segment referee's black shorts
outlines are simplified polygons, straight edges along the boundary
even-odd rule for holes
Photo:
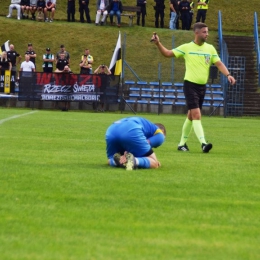
[[[184,82],[184,86],[183,88],[186,101],[186,103],[188,110],[198,108],[202,109],[202,105],[204,100],[206,90],[206,86],[204,83],[203,85],[194,83],[186,80]]]

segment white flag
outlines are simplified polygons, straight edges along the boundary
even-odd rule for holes
[[[112,74],[115,75],[120,75],[122,72],[122,66],[121,49],[121,33],[119,32],[118,40],[111,60],[109,68]]]

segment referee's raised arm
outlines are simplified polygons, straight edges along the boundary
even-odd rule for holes
[[[175,57],[175,56],[172,50],[170,50],[164,47],[160,41],[160,40],[157,34],[155,33],[154,33],[150,41],[154,43],[158,48],[161,53],[164,57]]]

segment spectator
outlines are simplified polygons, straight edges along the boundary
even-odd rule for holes
[[[92,55],[90,55],[90,51],[89,49],[85,49],[83,56],[82,54],[80,65],[79,63],[80,69],[80,74],[92,74],[92,65],[94,60]]]
[[[79,0],[79,6],[80,18],[80,22],[83,23],[84,23],[84,12],[86,16],[87,23],[91,23],[90,13],[89,9],[88,5],[89,7],[89,0]]]
[[[110,125],[106,132],[106,151],[108,160],[108,164],[113,167],[123,167],[127,170],[132,170],[136,168],[157,168],[162,165],[157,159],[153,149],[158,147],[163,144],[165,140],[166,132],[164,125],[158,123],[156,124],[153,123],[144,118],[135,116],[137,117],[130,117],[121,119],[117,121]]]
[[[176,30],[176,23],[178,18],[179,10],[179,5],[177,0],[170,0],[170,17],[169,28],[172,30]]]
[[[179,5],[179,10],[181,15],[182,25],[182,30],[189,30],[190,13],[190,2],[189,4],[188,0],[182,0]]]
[[[20,71],[27,72],[35,72],[35,66],[33,62],[31,61],[30,60],[30,56],[27,54],[25,54],[25,62],[24,60],[21,64]]]
[[[123,10],[123,8],[122,4],[120,0],[111,0],[109,7],[110,23],[112,26],[113,24],[113,16],[116,15],[117,17],[117,26],[120,27],[121,18],[121,14]]]
[[[46,5],[44,9],[45,21],[46,22],[53,22],[55,12],[56,8],[56,0],[47,0],[46,3]]]
[[[96,16],[95,23],[97,26],[100,22],[100,18],[102,14],[101,25],[104,25],[104,23],[106,20],[108,14],[108,10],[107,12],[109,5],[109,0],[97,0],[96,3],[97,11]]]
[[[206,15],[208,8],[209,0],[199,0],[197,4],[197,12],[196,23],[202,21],[200,22],[204,23],[206,19]]]
[[[30,56],[27,54],[25,54],[25,61],[22,62],[20,68],[20,74],[21,75],[17,78],[19,82],[19,77],[23,77],[23,79],[19,84],[19,88],[24,89],[24,91],[29,92],[28,94],[31,93],[32,89],[34,89],[34,84],[32,84],[33,71],[34,73],[35,71],[35,66],[33,62],[31,61],[30,60]]]
[[[103,64],[104,65],[100,65],[94,72],[94,74],[100,75],[102,78],[101,79],[101,83],[99,97],[99,102],[97,103],[96,110],[99,111],[104,112],[104,108],[105,96],[106,87],[109,86],[109,81],[108,77],[102,77],[102,76],[107,75],[111,75],[111,72],[107,66]],[[100,104],[101,108],[99,110],[99,106]]]
[[[190,30],[192,23],[194,11],[194,4],[193,0],[188,0],[190,4],[190,8],[189,19],[189,28],[188,29]]]
[[[69,67],[69,63],[67,59],[65,58],[65,54],[63,53],[62,52],[59,56],[59,58],[56,63],[56,68],[55,72],[58,73],[71,73],[71,71]]]
[[[29,17],[30,4],[30,0],[21,0],[21,5],[20,3],[21,7],[21,11],[22,17],[24,19],[28,19]]]
[[[20,20],[21,7],[20,4],[21,0],[11,0],[11,4],[9,6],[9,14],[7,15],[7,19],[8,18],[12,17],[12,13],[13,9],[16,9],[17,11],[17,19]]]
[[[68,0],[67,7],[67,21],[70,22],[70,21],[75,22],[75,0]]]
[[[60,53],[59,58],[56,63],[56,68],[55,73],[60,73],[61,75],[61,77],[60,79],[64,78],[65,84],[71,84],[69,83],[70,82],[66,83],[69,79],[67,76],[65,79],[64,77],[62,74],[71,74],[72,72],[69,66],[69,62],[68,61],[65,57],[65,53]],[[68,101],[62,102],[62,105],[63,103],[61,110],[64,111],[68,111],[70,107],[70,102]]]
[[[10,49],[11,50],[7,51],[7,56],[10,60],[12,65],[12,70],[15,74],[16,77],[16,63],[18,63],[22,62],[21,61],[21,57],[22,59],[21,55],[14,50],[14,45],[12,44],[11,43],[9,47]],[[17,61],[17,56],[18,58],[18,62]]]
[[[137,0],[137,6],[140,6],[141,7],[141,11],[139,12],[137,12],[137,25],[140,25],[140,16],[142,16],[142,27],[146,26],[145,25],[146,8],[146,5],[147,1],[145,0]]]
[[[32,43],[28,43],[28,48],[26,52],[24,53],[27,54],[28,54],[30,58],[30,61],[34,63],[34,65],[36,64],[35,61],[37,55],[36,54],[34,50],[33,49]]]
[[[65,56],[65,58],[68,62],[70,65],[70,56],[69,51],[68,53],[65,49],[65,46],[62,44],[60,47],[60,51],[56,53],[56,63],[57,61],[60,57],[60,54],[64,54]]]
[[[53,72],[53,63],[55,59],[54,60],[54,55],[49,51],[51,51],[50,48],[46,48],[46,52],[47,53],[43,54],[43,63],[42,68],[43,66],[43,72],[49,73]]]
[[[32,14],[31,20],[36,20],[35,14],[37,9],[37,0],[30,0],[30,8],[31,16]]]
[[[37,3],[37,9],[38,13],[37,18],[38,21],[44,21],[44,9],[46,5],[46,4],[45,0],[38,0]]]
[[[100,65],[94,72],[94,74],[103,75],[111,75],[111,71],[109,69],[106,65]]]
[[[10,59],[8,58],[7,53],[6,51],[3,51],[1,55],[0,62],[0,67],[1,71],[10,70],[11,72],[12,68],[12,64]],[[3,72],[2,74],[4,74]]]
[[[154,0],[155,2],[154,11],[155,9],[155,27],[158,28],[159,28],[159,18],[160,20],[160,27],[163,28],[164,28],[164,11],[165,7],[164,0]]]

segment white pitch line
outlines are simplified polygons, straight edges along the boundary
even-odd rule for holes
[[[0,120],[0,125],[7,121],[18,118],[20,118],[20,117],[32,114],[36,112],[39,112],[37,111],[33,111],[23,114],[19,115],[15,115],[5,119]]]

